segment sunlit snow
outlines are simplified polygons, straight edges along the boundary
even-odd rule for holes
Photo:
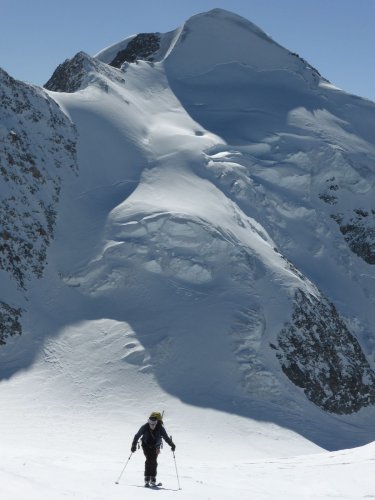
[[[24,335],[0,347],[1,401],[0,495],[4,500],[115,499],[142,499],[154,494],[166,498],[213,499],[344,499],[375,498],[372,473],[375,457],[374,410],[370,407],[350,416],[324,413],[287,379],[270,347],[290,313],[297,288],[317,296],[327,294],[350,324],[373,368],[374,352],[373,338],[375,282],[373,269],[349,250],[320,195],[331,184],[343,187],[336,204],[337,212],[356,208],[359,193],[364,206],[373,207],[375,151],[375,105],[344,93],[326,81],[303,60],[281,47],[253,24],[219,9],[194,17],[176,31],[162,36],[161,48],[154,61],[138,61],[122,67],[124,82],[91,73],[87,84],[75,93],[48,92],[77,127],[79,175],[64,179],[55,234],[44,277],[31,283]],[[141,450],[132,455],[119,484],[114,484],[130,455],[131,439],[152,411],[165,411],[165,427],[176,443],[176,463],[166,444],[159,459],[159,479],[164,485],[158,493],[143,489],[143,456]],[[97,54],[102,63],[109,63],[131,38]]]

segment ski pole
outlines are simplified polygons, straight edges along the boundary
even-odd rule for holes
[[[119,477],[115,483],[115,484],[119,484],[121,478],[123,473],[125,470],[132,456],[133,452],[132,452],[129,457],[122,470]]]
[[[174,467],[176,469],[176,473],[178,485],[178,489],[180,490],[182,489],[180,483],[180,478],[178,476],[177,465],[176,461],[176,457],[174,453],[174,451],[173,451]],[[173,441],[172,438],[172,436],[169,436],[171,441]]]
[[[175,454],[173,451],[173,456],[174,460],[176,473],[178,484],[179,490],[181,490],[182,489],[180,485],[180,482],[177,468]]]
[[[181,490],[182,489],[180,485],[180,483],[177,467],[175,455],[175,454],[173,450],[173,455],[175,467],[176,473],[178,484],[179,490]],[[172,441],[172,436],[170,436],[170,440]]]

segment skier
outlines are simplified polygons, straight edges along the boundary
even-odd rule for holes
[[[132,454],[136,451],[137,443],[140,437],[143,451],[146,458],[144,475],[145,477],[145,487],[156,486],[157,465],[157,459],[162,443],[162,438],[164,439],[174,452],[176,447],[172,440],[168,435],[163,425],[162,416],[159,412],[152,412],[147,423],[143,425],[135,435],[132,443],[131,450]]]

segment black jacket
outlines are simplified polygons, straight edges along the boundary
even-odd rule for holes
[[[167,442],[169,446],[174,445],[172,441],[169,437],[162,423],[158,422],[153,430],[151,428],[148,423],[144,424],[135,435],[133,441],[133,446],[136,444],[140,437],[142,437],[141,441],[143,446],[150,448],[160,448],[162,443],[162,438]]]

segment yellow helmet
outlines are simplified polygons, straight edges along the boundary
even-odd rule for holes
[[[162,422],[163,422],[162,420],[162,416],[160,412],[152,412],[149,418],[152,420],[156,420]]]

